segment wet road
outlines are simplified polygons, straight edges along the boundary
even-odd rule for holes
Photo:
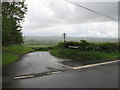
[[[35,53],[30,53],[23,56],[20,60],[13,64],[3,67],[3,88],[117,88],[118,86],[118,64],[116,63],[104,65],[98,66],[93,67],[89,68],[75,70],[71,70],[71,69],[60,65],[55,63],[61,63],[58,59],[52,56],[47,52],[33,52]],[[41,77],[30,78],[26,79],[14,80],[14,76],[17,76],[22,75],[35,73],[46,72],[51,70],[50,68],[62,70],[66,70],[68,71],[58,73],[56,74],[48,75]],[[54,63],[52,63],[53,61]]]

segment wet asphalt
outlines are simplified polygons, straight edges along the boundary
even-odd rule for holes
[[[71,70],[71,69],[60,65],[55,63],[59,63],[61,64],[61,59],[55,58],[55,57],[50,55],[49,52],[33,52],[23,56],[21,59],[14,63],[10,65],[4,66],[2,69],[2,88],[118,88],[118,63],[109,64],[105,65],[97,66],[89,68],[80,69],[76,70]],[[14,80],[15,75],[16,76],[32,74],[36,73],[49,72],[54,69],[57,70],[66,70],[63,72],[57,73],[49,75],[45,75],[41,77],[37,77],[24,79]],[[52,63],[53,61],[54,63]]]

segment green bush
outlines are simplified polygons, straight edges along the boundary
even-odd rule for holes
[[[101,51],[106,52],[117,52],[118,50],[118,44],[116,43],[101,43],[99,44]]]
[[[90,60],[92,61],[96,59],[97,63],[99,61],[102,61],[97,59],[102,59],[103,61],[105,60],[116,59],[120,59],[120,53],[119,55],[118,50],[120,50],[120,44],[116,43],[110,43],[106,42],[100,43],[89,42],[85,40],[82,40],[78,42],[69,41],[67,42],[62,42],[58,43],[58,45],[50,52],[51,54],[60,58],[67,59],[76,60],[80,60],[84,61],[84,59]],[[69,46],[78,46],[78,49],[70,49]]]
[[[62,42],[58,43],[58,47],[61,48],[69,48],[69,46],[78,46],[79,44],[79,42],[69,41],[65,42]]]
[[[120,51],[120,44],[116,43],[105,42],[101,43],[97,43],[89,42],[85,40],[82,40],[79,42],[70,41],[66,42],[62,42],[58,43],[58,48],[69,48],[69,46],[78,46],[79,50],[82,51],[92,51],[90,50],[94,51],[105,52],[116,52],[117,53],[119,48]]]

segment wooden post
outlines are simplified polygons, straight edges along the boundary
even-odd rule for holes
[[[64,39],[64,43],[66,40],[66,33],[63,33]]]

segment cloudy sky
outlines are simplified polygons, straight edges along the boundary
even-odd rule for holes
[[[72,37],[108,37],[112,38],[117,37],[118,31],[118,25],[117,20],[114,20],[109,18],[92,12],[65,1],[64,0],[58,1],[36,0],[26,0],[27,8],[28,6],[28,11],[25,17],[25,20],[23,24],[23,35],[28,36],[61,36],[63,32],[64,33],[67,33],[67,36]],[[118,17],[118,3],[116,2],[78,2],[78,1],[74,3],[76,3],[80,5],[88,8],[103,14],[117,19]]]

